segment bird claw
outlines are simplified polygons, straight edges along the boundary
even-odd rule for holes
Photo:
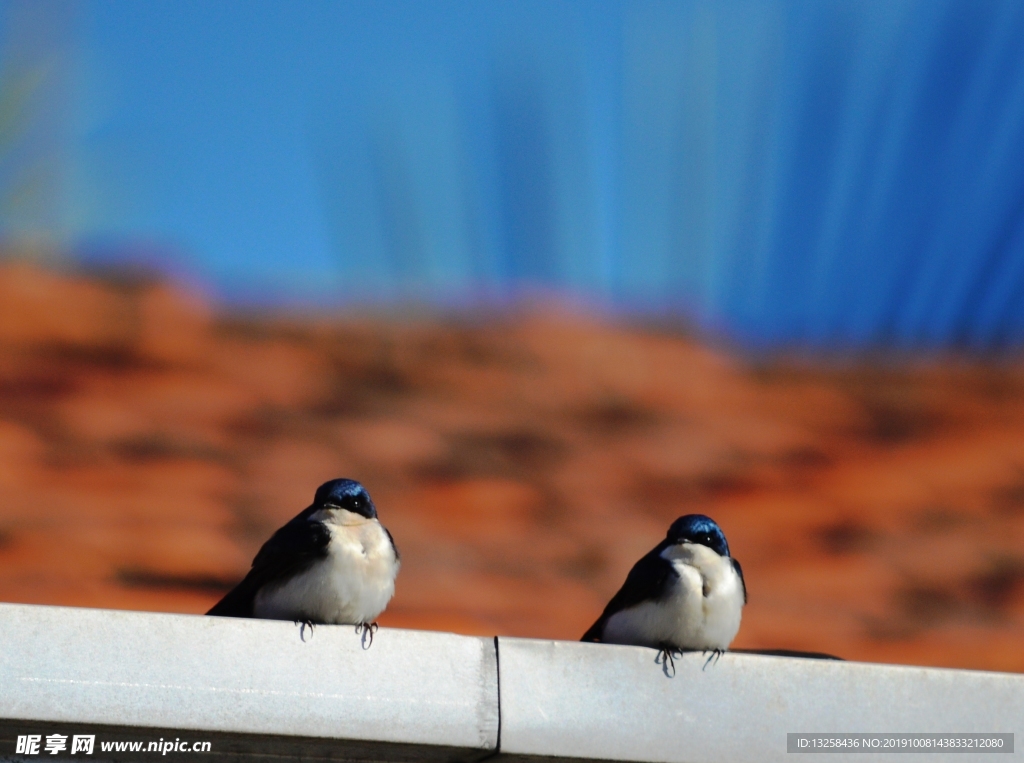
[[[312,638],[314,630],[314,623],[308,619],[303,620],[296,620],[295,624],[300,626],[300,640],[305,643],[306,642],[305,633],[306,628],[308,627],[310,635],[310,639]]]
[[[361,641],[362,647],[365,651],[372,646],[373,638],[380,626],[374,621],[373,623],[361,623],[356,625],[356,633],[361,635]]]
[[[670,645],[661,645],[658,654],[655,659],[655,663],[661,665],[663,671],[667,677],[674,677],[676,673],[674,658],[676,656],[682,656],[682,651]]]
[[[655,659],[655,663],[661,665],[666,676],[670,677],[674,677],[676,673],[674,658],[682,656],[684,650],[672,646],[667,644],[660,645],[658,654]],[[706,649],[702,651],[702,656],[710,654],[704,663],[702,671],[706,669],[709,664],[716,664],[725,650],[719,649],[706,650]]]
[[[725,650],[717,649],[712,649],[710,655],[705,662],[703,668],[702,666],[702,671],[706,669],[706,667],[714,661],[714,664],[716,664]],[[710,650],[702,650],[702,656],[708,652]]]

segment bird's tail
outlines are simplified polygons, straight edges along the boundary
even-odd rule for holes
[[[256,589],[251,580],[247,577],[228,593],[205,614],[209,615],[225,617],[253,617],[253,608]]]
[[[581,642],[601,642],[603,629],[603,617],[594,623],[581,638]]]

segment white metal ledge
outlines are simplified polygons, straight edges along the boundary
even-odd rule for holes
[[[279,736],[274,755],[351,754],[356,759],[477,760],[496,750],[498,738],[497,675],[493,640],[439,633],[380,629],[367,650],[353,627],[319,626],[302,641],[297,627],[288,622],[4,604],[0,606],[0,713],[7,727],[29,728],[12,720],[231,734],[233,750],[259,752],[266,748],[257,741],[245,750],[245,736]],[[349,745],[316,745],[316,740],[345,740]],[[279,743],[291,738],[299,742],[292,751]]]
[[[786,732],[1013,732],[1019,745],[1024,731],[1024,676],[1018,675],[730,654],[704,669],[700,654],[678,658],[674,675],[666,675],[651,649],[509,638],[489,639],[382,628],[367,649],[352,627],[319,626],[304,643],[292,623],[40,606],[0,604],[0,760],[60,760],[51,755],[17,758],[13,742],[20,733],[94,733],[115,739],[193,738],[212,741],[212,752],[201,759],[458,761],[558,759],[697,763],[792,760],[786,745]],[[901,754],[898,761],[967,760],[973,755]],[[90,759],[154,760],[161,755],[104,755],[98,751]],[[828,754],[826,761],[867,760],[863,755]]]
[[[503,755],[694,763],[826,760],[830,763],[876,759],[863,754],[787,755],[787,733],[854,733],[969,732],[1014,733],[1019,741],[1024,730],[1024,675],[726,653],[704,669],[705,657],[695,652],[676,659],[672,678],[655,663],[656,650],[606,645],[500,638],[501,748]],[[898,754],[900,763],[912,761],[966,760],[965,755]],[[979,756],[996,763],[1001,756]]]

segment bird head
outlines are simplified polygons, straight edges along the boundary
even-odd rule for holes
[[[670,527],[666,539],[672,544],[690,543],[702,545],[711,549],[723,557],[730,557],[729,548],[724,534],[715,521],[709,517],[699,514],[690,514],[678,518]]]
[[[358,481],[343,478],[327,481],[317,489],[312,507],[318,510],[325,509],[343,509],[362,516],[368,519],[375,519],[377,515],[376,508],[367,491]]]

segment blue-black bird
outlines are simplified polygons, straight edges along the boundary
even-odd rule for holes
[[[246,577],[206,614],[215,616],[283,619],[312,624],[339,624],[372,625],[393,596],[400,558],[391,535],[378,520],[375,505],[362,484],[350,479],[334,479],[323,484],[317,490],[312,504],[276,532],[258,552]]]
[[[705,515],[691,514],[679,518],[669,528],[666,538],[634,565],[622,587],[611,600],[600,617],[582,637],[583,641],[649,646],[662,650],[670,660],[672,651],[692,650],[711,651],[718,654],[726,650],[738,632],[743,607],[747,601],[745,584],[740,564],[731,557],[725,536],[715,521]]]

